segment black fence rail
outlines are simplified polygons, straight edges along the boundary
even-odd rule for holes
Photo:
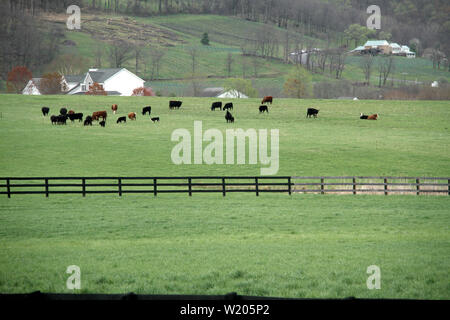
[[[197,176],[195,177],[0,177],[0,194],[9,196],[23,194],[43,194],[47,197],[51,194],[80,194],[84,197],[88,194],[116,194],[120,196],[124,194],[139,193],[156,195],[163,193],[186,193],[191,196],[195,193],[221,193],[224,197],[227,193],[242,192],[248,192],[257,194],[269,192],[274,193],[315,193],[324,194],[328,193],[351,194],[371,193],[376,194],[427,194],[450,195],[450,177],[365,177],[361,176],[333,177],[314,177],[264,176],[255,177],[243,176],[225,176],[219,177]]]
[[[9,198],[15,194],[45,194],[47,198],[51,194],[81,194],[85,196],[88,194],[116,194],[120,195],[130,193],[143,193],[156,195],[163,193],[188,193],[190,197],[194,193],[221,193],[224,197],[227,193],[240,192],[251,192],[259,196],[260,193],[269,192],[278,192],[291,194],[291,177],[240,177],[236,176],[210,177],[202,177],[197,177],[32,177],[28,178],[22,177],[0,177],[0,194],[6,194]]]
[[[295,176],[290,178],[293,181],[292,192],[301,193],[318,193],[322,194],[329,193],[356,194],[360,193],[379,194],[387,195],[391,193],[396,194],[429,194],[450,195],[450,177],[391,177],[369,176],[348,176],[326,177],[322,176],[308,177],[297,177]]]

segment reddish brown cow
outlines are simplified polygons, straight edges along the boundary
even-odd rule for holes
[[[132,112],[128,114],[128,118],[131,120],[136,120],[136,113],[134,112]]]
[[[369,115],[367,118],[367,120],[377,120],[378,118],[378,114],[371,114],[373,115]]]
[[[273,100],[273,97],[271,96],[265,96],[262,101],[261,104],[268,103],[272,104]]]
[[[116,104],[114,104],[111,106],[111,110],[112,109],[114,114],[116,114],[117,108],[118,110],[118,105]]]
[[[69,110],[68,113],[70,115],[75,113],[74,110]]]
[[[92,120],[99,120],[99,118],[103,118],[101,119],[106,120],[107,116],[107,111],[95,111],[97,112],[93,112],[92,116]]]

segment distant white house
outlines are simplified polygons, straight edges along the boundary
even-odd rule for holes
[[[234,89],[227,91],[222,93],[217,96],[217,98],[249,98],[246,95]]]
[[[27,84],[23,90],[22,89],[22,94],[29,95],[41,95],[39,88],[41,78],[32,78]]]
[[[32,78],[27,84],[23,90],[22,89],[22,94],[27,95],[40,95],[42,94],[41,90],[40,85],[42,78]],[[61,89],[63,93],[63,88],[67,88],[68,86],[67,82],[63,76],[61,83]]]
[[[67,75],[63,76],[64,87],[68,89],[60,93],[72,95],[77,94],[84,94],[89,91],[89,87],[95,82],[100,84],[107,93],[108,95],[131,96],[135,88],[144,87],[145,81],[133,73],[124,68],[117,68],[113,69],[90,69],[87,73],[80,75]],[[22,92],[23,94],[36,95],[42,94],[39,89],[39,86],[41,78],[34,78],[28,82],[28,83]]]

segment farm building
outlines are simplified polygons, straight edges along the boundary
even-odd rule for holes
[[[379,54],[390,54],[395,55],[404,56],[408,58],[415,58],[415,53],[410,51],[410,48],[407,46],[401,46],[396,43],[389,43],[385,40],[369,40],[362,46],[360,46],[350,51],[350,53],[363,54],[370,54],[374,55]]]

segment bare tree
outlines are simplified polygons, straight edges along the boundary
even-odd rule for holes
[[[380,56],[378,60],[379,81],[379,87],[383,86],[385,85],[390,73],[393,71],[394,67],[394,60],[393,56],[385,57]]]
[[[361,67],[362,67],[365,79],[365,81],[367,84],[368,85],[370,84],[370,80],[372,68],[373,63],[374,59],[373,55],[369,54],[363,57],[361,61]]]
[[[166,53],[166,51],[160,48],[156,47],[152,47],[151,49],[150,47],[149,53],[151,61],[151,75],[150,77],[152,80],[158,77],[161,66],[162,60],[164,56]]]
[[[109,51],[109,55],[110,63],[111,67],[116,68],[121,68],[123,65],[131,56],[130,56],[132,49],[129,44],[124,41],[118,40],[116,40],[110,48]]]
[[[95,66],[99,68],[103,67],[102,66],[102,61],[104,53],[104,46],[100,43],[98,41],[94,49],[95,61]]]
[[[229,77],[230,77],[232,69],[232,64],[234,61],[233,56],[232,58],[232,53],[228,53],[226,60],[226,68],[228,76]]]
[[[198,64],[199,52],[198,48],[196,47],[189,47],[187,51],[191,59],[192,74],[195,74],[196,72],[196,68]]]

